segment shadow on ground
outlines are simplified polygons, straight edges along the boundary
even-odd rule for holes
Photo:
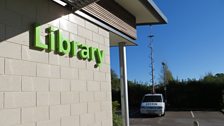
[[[140,111],[138,110],[134,110],[136,111],[130,111],[130,115],[129,113],[130,118],[156,118],[160,117],[160,116],[153,114],[148,115],[144,114],[140,114]]]

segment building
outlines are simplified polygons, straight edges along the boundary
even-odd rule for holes
[[[121,82],[125,88],[126,80],[126,75],[125,46],[131,46],[137,44],[133,41],[137,38],[136,33],[136,26],[148,24],[162,24],[167,22],[166,18],[159,10],[152,0],[54,0],[0,0],[0,125],[3,126],[112,126],[111,86],[110,75],[110,53],[109,48],[112,46],[119,46],[121,59]],[[127,114],[128,111],[126,101],[124,99],[124,109]]]

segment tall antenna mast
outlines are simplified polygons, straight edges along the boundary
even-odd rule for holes
[[[154,35],[152,33],[152,27],[150,24],[150,32],[148,38],[149,36],[149,45],[148,46],[150,50],[150,62],[151,74],[150,72],[151,77],[152,89],[152,93],[155,93],[154,82],[154,63],[153,52],[153,48],[152,44]]]

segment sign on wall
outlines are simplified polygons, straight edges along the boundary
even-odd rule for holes
[[[100,65],[102,64],[104,57],[104,51],[94,47],[83,44],[82,44],[79,42],[73,41],[75,40],[70,41],[66,38],[63,37],[61,30],[57,29],[55,29],[52,27],[50,27],[46,29],[47,33],[46,37],[45,35],[46,41],[45,43],[41,41],[40,26],[35,26],[34,31],[34,44],[33,44],[35,48],[48,51],[49,52],[53,51],[57,54],[62,55],[67,55],[71,57],[76,57],[81,60],[95,61],[96,63],[96,67],[102,66]]]

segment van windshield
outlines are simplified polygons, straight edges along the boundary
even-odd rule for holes
[[[143,102],[162,102],[161,96],[145,96],[143,100]]]

